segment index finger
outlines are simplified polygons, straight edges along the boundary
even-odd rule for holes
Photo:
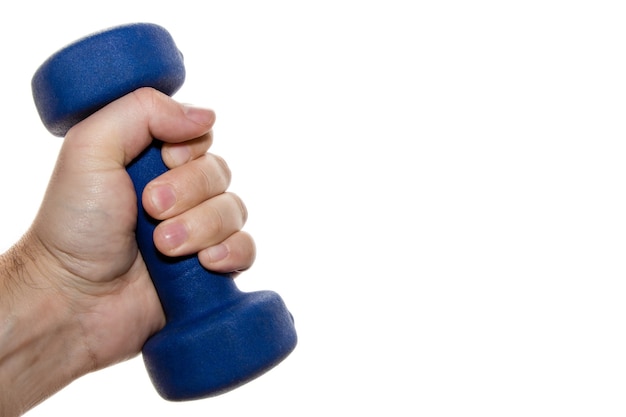
[[[188,141],[177,143],[164,143],[162,147],[162,157],[164,162],[168,168],[172,169],[205,155],[212,144],[213,140],[213,132],[212,130],[199,137]]]
[[[167,143],[179,143],[200,137],[210,131],[215,120],[215,113],[211,110],[181,104],[166,95],[152,88],[141,88],[111,103],[74,126],[66,136],[66,141],[76,141],[79,148],[88,148],[90,161],[95,164],[94,168],[108,169],[126,166],[144,150],[156,138]]]

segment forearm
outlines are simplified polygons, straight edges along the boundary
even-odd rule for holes
[[[43,270],[36,262],[38,254],[36,245],[19,244],[0,257],[0,415],[5,417],[21,415],[81,375],[89,371],[89,353],[80,342],[81,330],[55,287],[46,279],[42,279]]]

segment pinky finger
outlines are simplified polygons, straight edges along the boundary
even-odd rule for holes
[[[252,266],[256,257],[256,247],[253,238],[246,232],[240,231],[235,233],[219,244],[202,250],[198,254],[198,258],[201,264],[206,268],[211,271],[219,273],[229,273],[235,278],[239,273],[248,269]]]

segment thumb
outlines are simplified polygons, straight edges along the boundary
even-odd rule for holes
[[[111,103],[74,126],[67,134],[64,143],[80,151],[83,163],[88,160],[90,168],[105,169],[125,167],[136,157],[156,138],[165,142],[176,143],[194,139],[210,131],[215,120],[215,113],[211,110],[188,106],[177,102],[168,96],[152,88],[141,88]]]

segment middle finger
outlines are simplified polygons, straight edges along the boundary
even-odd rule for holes
[[[160,221],[182,213],[196,206],[205,201],[226,191],[230,183],[231,177],[230,169],[222,158],[212,154],[207,153],[202,156],[174,169],[169,170],[152,181],[146,186],[142,198],[142,203],[148,214]]]

